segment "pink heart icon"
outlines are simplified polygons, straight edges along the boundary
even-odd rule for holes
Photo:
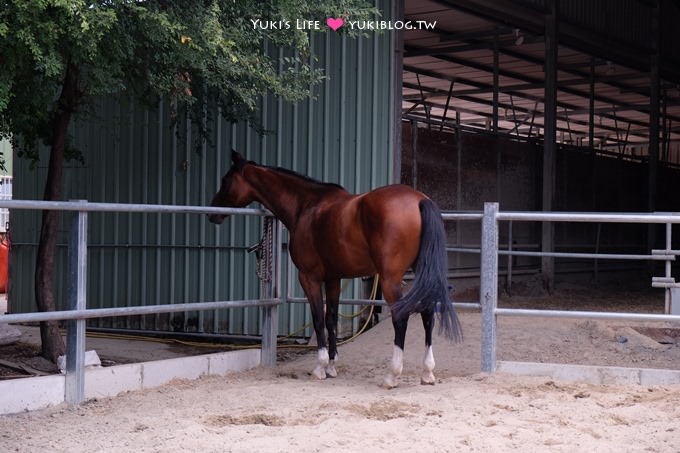
[[[334,31],[336,31],[344,25],[344,21],[343,18],[327,18],[326,22],[329,27],[330,28]]]

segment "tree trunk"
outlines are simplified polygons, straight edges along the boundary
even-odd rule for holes
[[[62,89],[55,114],[52,121],[52,139],[48,169],[43,200],[48,201],[58,201],[61,197],[64,160],[67,135],[69,122],[78,102],[77,77],[77,68],[69,63],[67,67]],[[53,274],[56,250],[57,229],[59,220],[59,211],[44,210],[42,216],[41,233],[38,247],[34,283],[36,303],[39,311],[54,311],[56,307],[53,288]],[[65,354],[65,344],[59,332],[57,320],[40,323],[42,347],[42,355],[55,363],[58,356]]]

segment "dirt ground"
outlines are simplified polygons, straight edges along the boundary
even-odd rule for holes
[[[680,452],[680,388],[671,386],[594,385],[560,382],[545,378],[480,373],[480,314],[473,312],[460,312],[466,340],[453,346],[435,337],[436,386],[421,386],[418,381],[424,349],[421,323],[415,317],[409,325],[403,375],[398,388],[389,391],[380,387],[392,351],[392,327],[385,321],[353,341],[341,346],[337,378],[317,382],[308,377],[316,362],[315,352],[301,353],[299,349],[282,350],[280,356],[287,359],[272,369],[258,369],[221,377],[212,376],[193,381],[176,381],[155,389],[127,393],[117,397],[91,401],[79,407],[60,406],[46,410],[0,417],[0,441],[3,451],[120,451],[153,452],[182,451],[222,452],[459,451],[492,451],[553,452],[582,451],[617,452]],[[498,329],[498,359],[509,360],[680,369],[680,349],[676,334],[680,325],[501,317]],[[549,304],[580,310],[592,305],[619,312],[624,307],[637,307],[634,311],[661,312],[664,304],[660,293],[607,291],[586,298],[580,289],[566,289],[550,296],[505,297],[501,305],[531,307]]]

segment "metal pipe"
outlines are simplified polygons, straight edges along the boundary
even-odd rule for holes
[[[549,256],[559,258],[592,259],[632,260],[646,260],[669,261],[675,261],[675,257],[673,254],[665,255],[651,254],[653,255],[635,254],[610,254],[555,252],[539,252],[511,250],[499,250],[498,255],[519,256],[531,256],[536,257]],[[469,248],[447,247],[447,251],[462,253],[478,254],[482,251],[478,248]]]
[[[412,120],[411,123],[411,136],[412,158],[411,172],[412,174],[412,187],[417,190],[418,170],[418,126],[416,121]]]
[[[596,228],[595,254],[599,254],[600,246],[601,231],[602,225],[601,223],[597,223]],[[598,263],[597,259],[595,259],[594,264],[594,281],[597,282],[598,280]]]
[[[576,212],[498,212],[498,221],[512,220],[521,221],[571,222],[586,222],[629,223],[667,223],[680,224],[680,213],[598,213]]]
[[[480,212],[443,212],[441,215],[444,220],[480,220],[483,218],[483,214]]]
[[[159,313],[167,313],[185,311],[196,311],[229,308],[243,308],[278,305],[283,302],[277,298],[271,299],[203,302],[192,303],[170,304],[147,306],[137,306],[80,310],[72,310],[45,312],[13,314],[3,315],[0,319],[0,323],[29,323],[34,322],[98,318],[120,316],[145,315]]]
[[[455,130],[456,148],[456,208],[460,210],[463,204],[462,164],[463,160],[463,149],[462,130],[460,126],[460,111],[456,109],[456,126]],[[463,242],[462,241],[463,234],[461,226],[460,218],[456,218],[456,223],[455,227],[456,231],[456,239],[457,243]],[[460,267],[461,261],[461,257],[456,255],[456,265]],[[444,221],[449,220],[448,214],[442,214]],[[480,214],[479,220],[481,220],[481,212]]]
[[[86,310],[87,272],[87,246],[88,212],[80,211],[73,215],[70,229],[67,270],[67,303],[70,309],[81,311]],[[86,324],[85,319],[67,320],[66,364],[65,369],[65,401],[71,405],[79,404],[84,400],[85,378],[85,342]],[[81,203],[85,204],[84,199]]]
[[[493,123],[492,130],[496,135],[499,131],[498,127],[499,109],[499,38],[498,33],[495,33],[493,43],[493,61],[492,68],[493,66],[492,79],[492,121]]]
[[[661,12],[660,1],[651,2],[651,18],[649,38],[649,62],[650,66],[649,83],[649,119],[648,176],[647,210],[652,211],[656,209],[658,185],[659,137],[659,119],[660,103],[661,71],[660,56],[661,46],[660,32]],[[649,248],[652,248],[655,241],[655,229],[649,226],[648,233]]]
[[[672,253],[672,223],[666,223],[666,253]],[[668,314],[671,313],[671,288],[667,288],[664,292],[664,313]],[[670,278],[672,277],[671,273],[672,269],[671,260],[666,260],[665,267],[665,277]]]
[[[676,322],[680,321],[680,315],[654,314],[608,312],[574,311],[550,310],[524,309],[496,308],[496,314],[506,316],[531,317],[571,318],[584,319],[582,318],[602,320],[635,321],[670,322]]]
[[[482,220],[482,236],[481,249],[467,249],[452,247],[447,250],[482,254],[480,303],[453,303],[458,308],[482,309],[483,330],[482,337],[482,370],[489,372],[495,371],[496,362],[496,315],[568,317],[599,319],[619,319],[653,321],[680,321],[680,316],[645,314],[587,312],[565,312],[554,310],[497,309],[498,255],[544,256],[546,252],[513,251],[510,244],[508,251],[498,251],[498,221],[503,220],[535,221],[647,223],[666,223],[667,241],[666,250],[654,250],[652,255],[567,253],[549,253],[552,257],[581,258],[665,260],[667,269],[677,253],[671,250],[670,230],[673,224],[680,224],[680,213],[619,214],[605,213],[582,213],[562,212],[558,213],[498,212],[498,203],[485,203],[484,214],[476,212],[443,213],[444,220]],[[274,288],[260,300],[241,300],[92,309],[84,309],[85,304],[76,303],[76,310],[3,315],[1,323],[31,322],[57,320],[80,320],[84,326],[84,319],[190,311],[213,310],[227,308],[264,307],[275,307],[283,302],[277,293],[280,282],[280,258],[275,258],[273,272],[277,279]],[[249,215],[271,215],[267,210],[258,209],[212,208],[214,207],[74,202],[52,202],[21,200],[1,200],[0,206],[12,209],[44,209],[77,211],[79,235],[77,240],[84,251],[87,245],[83,231],[87,230],[87,212],[144,212],[202,214],[207,213]],[[384,301],[361,299],[343,299],[340,303],[359,305],[387,305]],[[276,310],[271,310],[272,318],[264,322],[267,329],[276,325]],[[78,254],[78,268],[86,268],[86,255]],[[305,298],[289,298],[290,302],[307,302]],[[277,250],[282,248],[280,237],[275,241]],[[76,285],[85,287],[84,277]],[[273,337],[271,330],[267,335],[270,343]],[[288,284],[287,291],[291,291],[292,284]],[[672,278],[668,275],[662,279]]]
[[[270,216],[272,215],[267,209],[213,207],[205,206],[141,204],[114,203],[110,203],[71,201],[53,201],[19,200],[0,200],[0,208],[17,209],[75,211],[100,212],[127,212],[205,214],[243,215],[254,216]]]
[[[364,299],[340,299],[339,302],[341,304],[348,305],[371,306],[369,305],[382,306],[388,306],[386,301],[382,300]],[[295,297],[289,296],[286,301],[288,303],[308,303],[307,297]]]
[[[506,291],[510,291],[512,284],[513,259],[512,253],[513,251],[512,244],[512,240],[513,232],[512,230],[513,224],[511,220],[508,224],[508,245],[507,243],[508,251],[507,267],[506,286]]]
[[[595,105],[595,71],[594,58],[591,58],[590,64],[589,83],[589,94],[588,117],[588,146],[592,153],[594,150],[594,131],[595,123],[594,125]]]
[[[386,301],[379,299],[374,300],[372,299],[340,299],[339,304],[343,305],[374,306],[389,307]],[[455,308],[466,309],[481,310],[481,305],[477,302],[453,302]],[[303,297],[294,297],[287,299],[286,303],[308,303],[307,299]]]
[[[671,261],[675,261],[675,256],[671,255],[666,256],[660,255],[628,254],[613,254],[591,253],[578,253],[556,252],[549,253],[541,252],[519,251],[513,251],[511,252],[499,250],[499,255],[530,256],[548,256],[560,258],[584,258],[589,259],[640,260],[648,260]]]
[[[533,221],[556,222],[594,222],[617,223],[663,223],[680,224],[680,212],[662,213],[617,213],[595,212],[539,212],[517,211],[499,211],[497,217],[499,221]],[[480,212],[444,212],[441,217],[445,220],[481,220],[484,215]]]
[[[558,9],[557,0],[547,3],[544,19],[545,30],[544,39],[544,72],[545,76],[544,95],[544,137],[542,173],[543,177],[541,206],[543,211],[552,211],[555,203],[556,163],[557,104],[557,91],[558,35]],[[550,292],[554,289],[554,260],[548,254],[541,258],[541,269],[544,285]],[[555,233],[554,224],[550,223],[542,224],[541,240],[542,252],[554,252]]]
[[[480,303],[482,310],[482,340],[481,363],[482,371],[490,373],[496,370],[496,316],[498,292],[498,224],[497,217],[499,203],[484,203],[484,217],[482,223],[481,275],[480,288]]]

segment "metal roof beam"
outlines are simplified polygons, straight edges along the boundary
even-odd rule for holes
[[[413,119],[425,123],[429,122],[434,125],[441,125],[441,123],[451,123],[444,125],[453,128],[457,127],[455,121],[449,118],[431,114],[430,112],[429,119],[426,113],[415,109],[409,111],[403,114],[403,118],[408,119]],[[484,124],[474,119],[461,120],[459,124],[468,125],[480,124],[480,129],[486,130],[486,124],[487,120],[491,119],[491,115],[480,112],[466,111],[463,108],[462,113],[474,114],[484,119]],[[614,135],[606,134],[606,140],[611,143],[602,146],[611,147],[619,146],[624,142]],[[558,126],[556,130],[561,133],[570,133],[579,137],[583,136],[563,127]],[[639,146],[644,145],[648,142],[632,142],[628,141],[627,146]],[[516,127],[513,128],[501,129],[501,132],[505,135],[509,135]],[[523,138],[536,137],[543,139],[543,136],[538,135],[532,136],[524,135]],[[533,127],[537,131],[542,125]],[[431,106],[440,108],[443,106],[435,105]]]
[[[544,83],[524,83],[526,84],[507,85],[499,88],[502,92],[507,91],[511,91],[515,92],[520,91],[536,89],[543,89]],[[590,83],[590,80],[586,79],[571,79],[569,80],[563,80],[558,82],[558,88],[562,86],[585,85]],[[465,90],[465,94],[479,94],[491,92],[493,91],[493,89],[485,88],[477,88],[475,89]],[[605,80],[595,78],[595,83],[607,83],[609,77]],[[641,78],[646,75],[631,75],[623,78]],[[640,103],[635,105],[642,106]]]
[[[487,106],[492,106],[492,102],[487,100],[468,96],[460,96],[456,93],[452,93],[452,98],[456,98],[468,102],[476,103]],[[517,112],[532,114],[536,112],[543,114],[543,112],[538,110],[533,110],[515,106],[507,103],[499,103],[499,107],[510,110],[513,109]],[[568,117],[558,111],[557,116],[558,120],[585,127],[589,125],[588,121],[583,121]],[[482,117],[492,118],[493,114],[470,109],[462,109],[454,106],[453,110],[457,110],[465,113],[478,115]],[[596,130],[605,131],[608,133],[615,133],[619,131],[615,126],[601,125],[595,125]],[[430,106],[444,109],[444,105],[430,100],[424,101],[420,100],[414,101],[404,98],[407,102],[426,103]],[[630,134],[641,138],[648,139],[647,128],[633,130]],[[557,128],[561,132],[570,132],[574,134],[586,136],[586,132],[574,131],[567,128]],[[433,93],[445,91],[429,87],[422,87],[423,91]],[[617,118],[618,121],[622,121],[629,125],[634,123],[623,118]],[[406,83],[409,88],[418,89],[418,85]],[[545,127],[541,122],[540,127]],[[600,136],[603,134],[594,134]]]
[[[475,86],[477,88],[482,88],[490,92],[493,88],[491,84],[481,83],[458,77],[450,76],[434,71],[410,65],[404,65],[404,70],[439,79],[449,81],[454,80],[465,85]],[[543,97],[532,95],[518,91],[509,91],[503,90],[503,93],[515,96],[532,101],[544,102]],[[580,110],[582,107],[572,104],[558,101],[557,106],[563,109],[574,110]],[[645,127],[649,126],[646,122],[631,120],[630,122],[636,126]],[[618,118],[607,114],[601,114],[602,117],[613,120]],[[601,102],[605,101],[595,96],[595,99]],[[538,83],[542,85],[543,82],[535,81],[531,83]],[[454,93],[454,97],[459,97],[458,93]],[[606,102],[609,104],[618,104],[614,102]],[[471,98],[477,101],[481,100],[477,98]]]
[[[579,51],[585,52],[603,59],[617,62],[636,69],[646,71],[649,67],[649,57],[652,52],[651,46],[634,42],[619,40],[573,22],[562,19],[560,23],[560,43]],[[458,10],[489,21],[493,23],[511,24],[524,30],[528,30],[536,34],[543,34],[544,30],[542,15],[538,8],[526,7],[510,0],[495,0],[491,3],[487,0],[430,0],[444,7]],[[680,82],[680,67],[675,60],[668,60],[660,69],[660,78]],[[652,8],[658,3],[653,0],[648,1],[638,0],[638,2]]]
[[[462,58],[445,55],[434,55],[431,57],[452,63],[491,73],[493,69],[486,65]],[[522,74],[505,70],[499,71],[501,76],[512,78],[533,84],[543,84],[543,80],[526,76]],[[589,93],[579,90],[567,87],[558,87],[559,91],[563,92],[567,94],[587,99],[589,97]],[[616,99],[612,98],[595,95],[595,101],[615,105],[620,103]],[[513,92],[512,94],[528,99],[535,100],[536,96],[529,96],[520,92]],[[648,124],[634,120],[633,124],[645,126]],[[607,119],[613,119],[615,118],[604,115]],[[559,103],[558,106],[564,106],[564,103]],[[571,109],[575,106],[566,106]],[[486,87],[491,87],[487,83]],[[448,79],[449,76],[444,76]],[[640,113],[647,113],[643,111]]]
[[[580,51],[584,51],[595,56],[620,63],[639,70],[647,70],[649,66],[649,57],[651,53],[651,47],[619,40],[563,19],[559,22],[560,34],[560,43]],[[544,34],[544,27],[542,11],[537,8],[526,7],[510,0],[495,0],[491,3],[487,0],[431,0],[440,5],[486,19],[494,23],[510,23],[522,29],[538,34]],[[661,78],[680,81],[680,68],[671,61],[660,68]]]

